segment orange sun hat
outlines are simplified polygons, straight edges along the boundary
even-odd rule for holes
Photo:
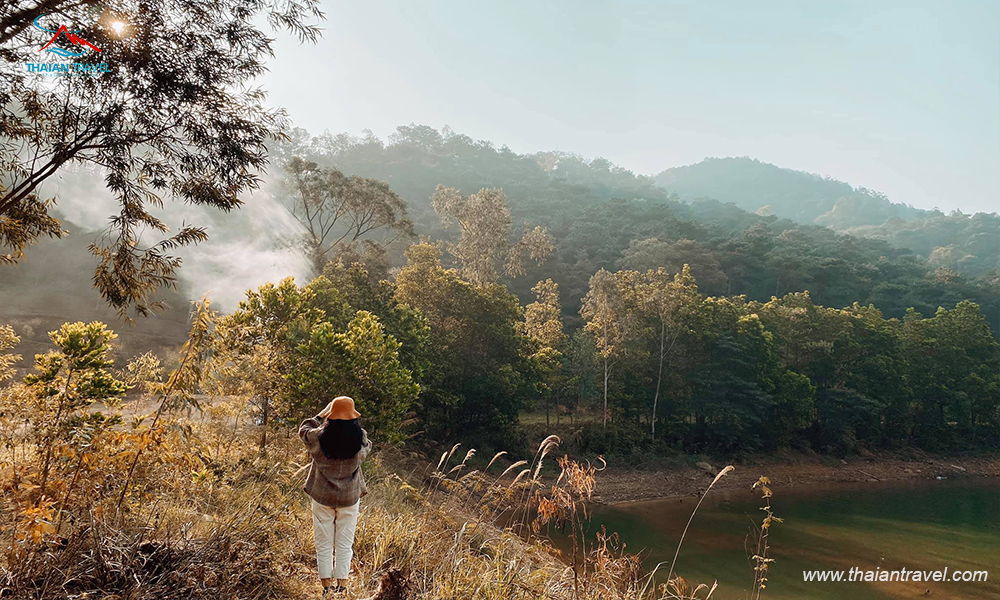
[[[332,403],[330,412],[328,413],[327,418],[333,420],[352,420],[361,417],[360,413],[356,411],[354,401],[351,397],[345,396],[341,396],[334,399]]]

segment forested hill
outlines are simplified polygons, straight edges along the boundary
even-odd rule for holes
[[[696,164],[666,169],[654,177],[657,184],[687,200],[710,198],[733,203],[744,210],[763,215],[771,214],[801,223],[826,225],[838,230],[867,225],[880,225],[891,218],[910,221],[931,213],[904,204],[892,202],[883,195],[863,188],[854,188],[847,183],[805,172],[788,169],[746,157],[708,158]]]
[[[738,203],[709,198],[684,202],[651,180],[601,159],[586,160],[576,155],[552,152],[522,154],[445,129],[440,132],[428,126],[402,126],[386,142],[369,133],[362,138],[344,134],[312,136],[299,128],[289,142],[273,149],[273,160],[278,164],[300,155],[345,172],[385,180],[407,203],[418,234],[447,239],[456,232],[443,229],[429,199],[438,183],[471,194],[485,187],[503,188],[518,230],[524,224],[545,226],[553,237],[554,251],[546,263],[507,285],[524,301],[530,301],[532,283],[550,277],[560,284],[567,325],[579,325],[579,307],[590,277],[601,268],[643,270],[663,266],[674,271],[688,262],[703,292],[712,295],[746,294],[750,299],[762,300],[808,289],[818,304],[835,307],[873,303],[889,317],[902,317],[909,306],[928,316],[940,306],[950,307],[967,298],[979,303],[996,333],[1000,284],[990,269],[996,268],[997,246],[980,243],[978,256],[975,277],[964,274],[958,261],[942,262],[968,254],[960,250],[938,257],[939,263],[894,242],[902,240],[912,244],[923,238],[912,229],[894,237],[879,229],[865,232],[876,240],[837,233],[832,228],[747,212],[738,205],[760,207],[759,198]],[[790,171],[788,198],[813,183],[827,201],[852,189],[845,184]],[[951,236],[973,221],[965,215],[942,218],[952,220]],[[977,226],[1000,235],[1000,222],[988,214]],[[784,173],[784,169],[733,158],[734,164],[748,163]],[[946,245],[944,236],[938,235],[930,245]],[[818,206],[820,193],[812,191]]]
[[[805,224],[823,225],[845,233],[887,241],[897,248],[905,248],[929,260],[936,267],[946,267],[969,275],[983,275],[1000,266],[1000,217],[995,213],[980,213],[969,216],[957,210],[948,216],[938,210],[922,210],[902,203],[892,202],[883,195],[863,188],[854,188],[847,183],[742,157],[738,158],[708,158],[697,164],[667,169],[655,177],[656,184],[686,200],[708,198],[731,203],[747,211],[760,215],[773,215]]]

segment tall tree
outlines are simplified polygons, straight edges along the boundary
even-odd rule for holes
[[[680,336],[695,327],[694,318],[698,314],[697,307],[700,297],[695,280],[688,265],[684,264],[680,272],[671,277],[665,269],[649,270],[640,278],[635,290],[642,310],[653,319],[657,330],[657,348],[653,355],[656,361],[656,379],[650,424],[652,437],[655,439],[658,402],[660,398],[664,366],[667,358]]]
[[[549,278],[537,283],[532,289],[536,296],[536,300],[525,307],[524,333],[538,344],[538,348],[534,355],[543,373],[544,392],[546,411],[546,425],[550,424],[550,410],[553,397],[560,393],[564,379],[562,372],[562,364],[563,354],[560,349],[567,339],[563,329],[558,285]]]
[[[739,450],[750,451],[764,446],[766,441],[764,425],[773,411],[774,401],[771,391],[773,387],[773,376],[780,370],[773,349],[773,335],[765,330],[758,316],[754,314],[747,314],[742,299],[708,298],[700,304],[702,324],[700,350],[697,365],[691,374],[694,390],[692,397],[695,425],[692,447],[716,447],[730,452]]]
[[[522,238],[516,243],[511,242],[511,212],[502,189],[485,188],[469,196],[463,196],[460,190],[438,185],[432,197],[432,205],[446,227],[456,220],[461,230],[459,242],[448,246],[449,251],[461,265],[462,276],[476,285],[484,285],[497,282],[501,264],[504,274],[514,277],[524,274],[523,262],[525,253],[538,264],[542,264],[553,250],[552,239],[543,227],[526,228]]]
[[[384,246],[401,236],[413,237],[413,224],[407,216],[407,205],[384,181],[356,176],[346,176],[335,168],[321,168],[315,163],[294,156],[285,168],[288,179],[288,192],[280,196],[283,204],[305,229],[305,249],[313,264],[315,274],[322,273],[324,265],[339,252],[351,256],[356,253],[354,243],[367,242],[384,251]],[[369,237],[381,230],[394,236],[377,242]],[[368,248],[365,252],[372,253],[374,249]]]
[[[446,439],[460,432],[498,445],[510,443],[519,410],[536,393],[537,375],[530,362],[531,342],[517,329],[523,318],[523,311],[517,299],[502,286],[495,284],[476,286],[460,278],[455,270],[442,268],[439,248],[429,243],[411,245],[406,251],[407,264],[396,277],[396,297],[398,301],[420,311],[426,317],[431,329],[432,363],[421,385],[421,396],[428,432]]]
[[[603,268],[591,277],[589,290],[584,298],[580,313],[586,322],[585,329],[593,335],[603,368],[603,413],[602,426],[606,431],[608,412],[608,384],[611,373],[617,361],[625,352],[624,346],[630,325],[630,320],[622,288],[619,284],[619,277]]]
[[[204,227],[186,226],[168,236],[169,224],[149,210],[168,199],[230,211],[241,206],[240,195],[256,188],[267,159],[265,144],[287,125],[284,113],[265,107],[264,92],[247,86],[264,71],[274,42],[258,25],[263,22],[295,33],[301,40],[314,41],[320,33],[313,21],[323,17],[316,0],[110,1],[47,0],[36,3],[0,3],[0,56],[10,65],[39,61],[37,50],[46,35],[31,26],[39,18],[53,30],[63,24],[79,31],[77,35],[102,51],[70,59],[74,66],[106,63],[109,71],[90,75],[49,77],[20,68],[3,69],[0,78],[0,248],[8,248],[0,262],[15,262],[40,235],[61,236],[61,227],[51,215],[52,201],[41,196],[41,186],[60,170],[75,165],[96,168],[120,206],[103,243],[90,246],[98,262],[93,281],[104,299],[126,316],[131,308],[142,315],[159,306],[150,296],[162,286],[172,284],[181,261],[170,251],[208,238]]]
[[[552,348],[558,348],[565,339],[561,317],[561,308],[559,298],[559,286],[551,278],[537,283],[532,290],[536,297],[536,301],[529,304],[525,307],[524,331],[527,336],[535,340],[542,346]]]
[[[904,319],[902,338],[904,351],[908,360],[908,380],[914,390],[919,390],[918,441],[925,447],[939,449],[955,443],[959,436],[973,438],[978,424],[996,426],[1000,402],[997,398],[1000,387],[1000,347],[990,333],[984,317],[975,302],[963,301],[951,310],[939,308],[933,317],[924,319],[912,309]],[[949,421],[957,425],[953,428],[948,426]]]

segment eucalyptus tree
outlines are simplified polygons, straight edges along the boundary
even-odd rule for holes
[[[656,429],[657,409],[661,393],[664,366],[667,359],[681,335],[697,327],[695,321],[698,314],[698,305],[701,299],[696,282],[688,265],[684,264],[681,270],[672,277],[665,269],[650,270],[640,276],[634,289],[641,310],[654,320],[656,332],[656,352],[652,353],[656,361],[656,378],[650,423],[651,436],[655,438]]]
[[[317,0],[46,0],[0,4],[0,56],[9,66],[0,73],[0,250],[0,262],[14,263],[39,236],[59,237],[64,233],[51,211],[57,198],[45,198],[42,185],[68,167],[94,169],[119,205],[102,240],[89,246],[98,261],[93,280],[102,297],[126,317],[131,309],[143,316],[160,305],[151,298],[159,288],[172,284],[181,261],[172,251],[208,239],[205,228],[189,224],[171,232],[169,214],[153,214],[171,200],[230,211],[241,207],[241,195],[257,188],[267,162],[266,141],[281,136],[288,123],[284,112],[266,107],[264,91],[251,87],[273,53],[274,40],[260,24],[293,32],[302,41],[315,41],[321,33],[315,22],[323,17]],[[63,25],[89,47],[58,64],[39,57],[38,49]],[[73,76],[51,76],[53,65]]]
[[[549,425],[551,402],[554,396],[558,396],[564,386],[566,378],[563,373],[563,354],[562,349],[567,337],[563,329],[558,285],[551,278],[537,283],[532,289],[537,299],[525,307],[523,329],[525,335],[535,341],[539,347],[533,356],[542,370],[546,411],[546,425]]]
[[[504,190],[496,188],[484,188],[474,194],[463,196],[460,190],[438,185],[432,197],[432,206],[446,227],[457,221],[461,231],[459,242],[448,245],[449,253],[460,263],[462,276],[474,284],[480,286],[496,282],[501,271],[510,278],[524,275],[524,258],[526,254],[538,264],[543,264],[553,250],[553,241],[545,228],[525,226],[524,235],[516,242],[511,241],[512,218]]]
[[[538,282],[531,290],[536,296],[536,301],[528,304],[525,308],[524,333],[544,347],[557,348],[562,344],[566,337],[561,319],[561,309],[559,295],[559,286],[551,278]]]
[[[612,370],[617,362],[625,354],[625,344],[631,332],[633,316],[627,306],[625,293],[621,284],[622,276],[602,269],[590,278],[589,290],[584,298],[580,313],[585,320],[585,329],[594,336],[596,348],[603,370],[603,415],[602,426],[606,431],[608,411],[608,383]]]
[[[317,163],[293,157],[285,167],[288,181],[288,191],[280,195],[281,201],[306,232],[304,243],[307,256],[312,260],[315,274],[322,273],[324,266],[339,252],[354,254],[358,252],[354,245],[359,242],[367,242],[375,248],[366,248],[366,253],[377,255],[385,246],[401,236],[414,237],[414,227],[407,215],[407,203],[395,193],[385,181],[352,175],[348,177],[335,168],[321,168]],[[391,236],[379,241],[371,239],[379,231]]]

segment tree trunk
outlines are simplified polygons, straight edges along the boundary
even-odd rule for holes
[[[44,498],[51,465],[52,450],[54,443],[56,434],[61,423],[61,420],[70,385],[74,372],[71,370],[67,375],[66,381],[60,399],[55,419],[54,429],[52,434],[46,437],[46,450],[40,486],[39,498]]]
[[[662,376],[662,371],[665,355],[665,322],[661,320],[660,350],[658,372],[651,419],[651,438],[655,441],[655,425],[657,413],[658,397],[659,399]]]
[[[609,370],[608,359],[605,357],[604,364],[603,396],[604,405],[603,406],[603,429],[606,431],[608,409],[608,388]]]

